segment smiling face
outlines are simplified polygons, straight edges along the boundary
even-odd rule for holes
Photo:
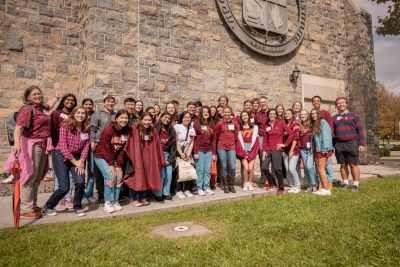
[[[252,107],[253,105],[253,110],[257,112],[260,106],[259,101],[253,101]]]
[[[293,105],[293,109],[295,113],[296,113],[300,112],[302,108],[302,104],[301,103],[297,101],[297,103],[296,101]]]
[[[155,115],[161,114],[160,113],[160,106],[156,105],[154,107]]]
[[[32,90],[30,94],[29,94],[27,98],[30,103],[36,105],[37,105],[41,104],[43,100],[43,96],[41,90],[37,89],[33,89],[35,90]]]
[[[266,98],[260,98],[259,103],[260,101],[260,106],[261,110],[265,112],[266,111],[268,110],[268,103]]]
[[[194,115],[196,111],[196,106],[191,104],[187,106],[187,111],[192,115]]]
[[[150,108],[148,111],[154,119],[155,116],[155,109],[154,108]]]
[[[76,102],[74,98],[75,97],[70,96],[66,98],[63,103],[65,108],[69,110],[71,110],[76,106]]]
[[[109,110],[109,112],[113,110],[115,105],[115,101],[112,99],[106,99],[104,103],[104,107],[108,112]]]
[[[314,108],[319,109],[321,105],[321,99],[317,97],[314,97],[312,100],[312,104]]]
[[[277,115],[276,110],[272,110],[268,113],[268,117],[270,121],[270,122],[274,122],[277,117]]]
[[[242,112],[241,117],[241,118],[244,123],[247,123],[249,120],[249,116],[247,112]]]
[[[319,116],[317,111],[316,110],[312,110],[311,113],[311,119],[314,121],[318,120],[318,116]]]
[[[226,98],[225,97],[221,97],[219,100],[219,105],[223,107],[225,107],[226,106],[228,102]]]
[[[135,107],[135,111],[137,112],[141,112],[143,109],[143,103],[141,101],[137,101],[139,102],[136,102]]]
[[[283,106],[279,105],[276,109],[278,116],[282,116],[284,112],[284,110]]]
[[[174,115],[175,111],[175,105],[171,103],[169,103],[168,105],[167,103],[166,110],[170,115]]]
[[[230,121],[231,119],[231,112],[232,112],[230,108],[224,108],[223,113],[224,118],[226,121]]]
[[[147,116],[144,116],[141,122],[145,129],[147,129],[152,126],[152,117],[149,115],[145,115]]]
[[[345,99],[338,99],[336,102],[336,106],[339,112],[344,112],[347,108],[348,107],[347,103]]]
[[[134,114],[135,106],[135,102],[125,102],[124,105],[125,110],[131,115]]]
[[[129,119],[127,114],[124,113],[122,114],[115,119],[115,121],[119,128],[123,128],[124,127],[128,124],[129,120]]]
[[[208,109],[207,108],[203,108],[202,111],[202,117],[205,119],[209,119],[210,118],[210,114]]]
[[[182,124],[187,127],[191,122],[191,117],[190,113],[186,113],[183,118],[182,120]]]
[[[210,108],[211,116],[214,117],[216,115],[217,111],[218,110],[214,107],[212,107]]]
[[[291,111],[286,111],[284,116],[287,121],[291,121],[293,117],[293,115]]]
[[[89,112],[93,111],[93,106],[92,102],[88,101],[86,101],[83,105],[84,109],[85,107],[86,112],[91,113]]]
[[[86,112],[84,108],[80,108],[78,109],[77,109],[73,116],[74,119],[80,123],[82,123],[86,118]]]
[[[251,102],[246,102],[244,105],[244,110],[247,112],[251,112],[253,108],[253,106]]]
[[[164,115],[160,118],[161,122],[164,126],[168,126],[169,125],[171,120],[171,116],[168,114],[166,115]]]
[[[302,122],[306,122],[308,119],[308,115],[307,111],[303,110],[302,112],[301,110],[300,117],[300,118]]]

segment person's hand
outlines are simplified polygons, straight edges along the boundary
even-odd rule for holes
[[[18,144],[14,144],[14,146],[12,148],[12,154],[16,156],[17,156],[19,155],[21,150],[21,146]]]
[[[365,153],[367,149],[366,148],[365,146],[359,146],[359,152],[361,153]]]
[[[212,161],[216,161],[217,158],[216,155],[212,155]]]
[[[116,167],[115,169],[117,177],[119,178],[117,179],[121,179],[123,174],[122,169],[121,167]]]
[[[79,168],[84,168],[84,162],[80,160],[76,160],[78,161],[75,161],[74,165]]]
[[[198,160],[199,158],[199,154],[194,154],[194,159]]]
[[[286,147],[286,145],[282,144],[277,144],[277,148],[280,150],[284,147]]]
[[[58,89],[55,94],[55,97],[58,99],[62,98],[60,97],[62,96],[60,91]]]
[[[85,173],[85,169],[80,167],[75,167],[75,169],[78,175],[83,175]]]
[[[113,177],[117,176],[116,175],[116,170],[114,166],[109,166],[109,172],[112,176]]]
[[[264,150],[262,153],[262,160],[263,162],[266,158],[266,153]]]
[[[164,166],[168,166],[170,164],[168,160],[166,160],[165,159]]]

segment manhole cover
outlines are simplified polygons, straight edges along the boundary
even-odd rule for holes
[[[190,222],[185,222],[173,223],[160,226],[154,228],[153,231],[154,234],[168,238],[174,238],[190,236],[197,236],[209,234],[212,232],[207,228],[202,225],[189,221]]]

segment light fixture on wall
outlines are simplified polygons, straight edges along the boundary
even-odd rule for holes
[[[294,70],[293,70],[291,75],[290,73],[290,81],[293,82],[297,82],[297,78],[298,79],[300,74],[300,70],[297,68],[297,64],[296,63]]]

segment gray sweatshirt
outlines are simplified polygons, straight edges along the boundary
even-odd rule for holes
[[[101,110],[94,112],[93,115],[92,114],[90,123],[91,127],[91,141],[97,143],[95,144],[99,143],[100,137],[100,135],[102,131],[111,121],[115,121],[115,117],[116,113],[115,111],[108,112],[103,110]]]

